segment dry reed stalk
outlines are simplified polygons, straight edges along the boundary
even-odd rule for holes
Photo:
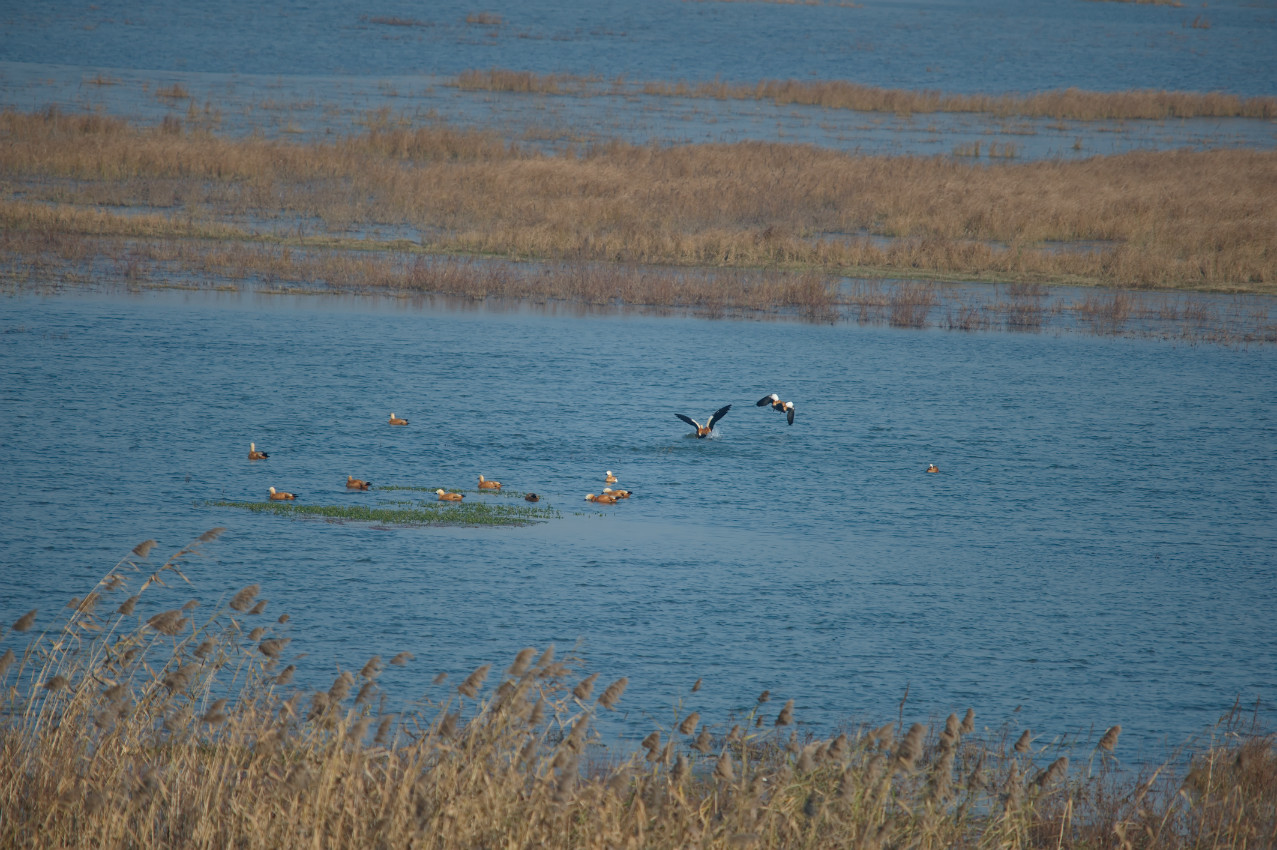
[[[39,847],[150,845],[277,847],[315,838],[343,846],[429,846],[449,850],[480,846],[575,848],[638,846],[655,848],[845,846],[1084,848],[1123,845],[1155,847],[1265,846],[1276,828],[1277,750],[1270,735],[1240,739],[1230,727],[1225,744],[1195,751],[1186,776],[1183,759],[1138,779],[1070,772],[1066,759],[1058,759],[1026,784],[1018,767],[1024,760],[1005,733],[986,741],[974,736],[973,715],[946,723],[944,735],[962,736],[961,746],[924,747],[925,726],[914,724],[889,757],[873,744],[890,740],[893,724],[824,741],[735,734],[714,753],[709,733],[685,716],[675,730],[654,730],[636,753],[603,753],[566,675],[506,680],[493,700],[470,707],[429,705],[403,717],[369,710],[363,693],[353,708],[342,707],[356,676],[343,672],[329,692],[281,691],[292,666],[275,677],[264,646],[241,643],[233,609],[224,608],[191,636],[157,641],[146,623],[118,617],[111,633],[83,632],[79,650],[41,661],[44,649],[1,658],[11,703],[25,708],[0,715],[0,846]],[[207,655],[224,661],[184,660],[194,640],[216,641]],[[78,605],[61,613],[63,635],[80,635]],[[496,708],[537,699],[527,718]],[[150,592],[180,603],[175,589],[152,583]],[[29,639],[48,648],[51,633]],[[218,670],[238,670],[228,682]]]

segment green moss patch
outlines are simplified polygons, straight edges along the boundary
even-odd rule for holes
[[[208,506],[246,510],[258,513],[272,513],[293,518],[320,518],[325,520],[408,526],[434,525],[495,526],[526,525],[559,517],[559,512],[546,506],[493,504],[479,501],[461,503],[420,501],[413,503],[396,502],[392,504],[364,505],[317,505],[292,502],[248,502],[218,500],[204,502]]]

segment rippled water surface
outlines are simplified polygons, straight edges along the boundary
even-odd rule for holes
[[[98,110],[154,123],[167,115],[229,133],[265,132],[297,139],[358,132],[377,109],[421,123],[436,121],[494,129],[525,145],[558,148],[617,138],[638,142],[685,143],[755,139],[807,143],[864,153],[946,155],[980,144],[1019,159],[1088,157],[1144,149],[1277,146],[1273,120],[1059,121],[953,114],[890,115],[747,101],[643,96],[643,81],[754,83],[766,79],[843,80],[868,86],[962,94],[1022,94],[1069,88],[1103,92],[1139,89],[1228,93],[1244,97],[1272,96],[1277,82],[1277,12],[1271,4],[1234,0],[1180,6],[1072,0],[873,0],[808,3],[581,0],[382,2],[373,7],[341,0],[263,5],[236,0],[210,5],[107,0],[89,5],[57,0],[36,6],[0,8],[0,104],[25,111],[47,107]],[[493,68],[590,78],[595,93],[589,97],[460,91],[451,82],[462,71]]]
[[[921,332],[855,326],[431,310],[389,300],[160,293],[137,296],[7,297],[0,305],[0,462],[11,483],[0,492],[0,622],[37,607],[51,616],[71,595],[81,595],[137,542],[153,536],[170,552],[213,525],[229,530],[187,569],[197,595],[208,604],[250,582],[261,582],[272,614],[286,613],[307,675],[328,681],[336,669],[410,649],[418,661],[385,673],[387,688],[407,699],[426,693],[436,672],[463,674],[482,662],[503,665],[524,645],[574,647],[603,678],[629,676],[624,725],[666,717],[678,698],[720,724],[764,689],[795,701],[798,719],[819,731],[849,719],[893,720],[907,688],[906,720],[975,708],[983,723],[1025,725],[1053,737],[1122,723],[1125,757],[1154,753],[1208,727],[1234,704],[1277,697],[1277,534],[1271,473],[1277,462],[1277,352],[1078,336]],[[282,518],[208,506],[208,500],[260,500],[269,485],[298,492],[305,504],[375,503],[408,497],[401,491],[346,492],[347,473],[381,484],[473,488],[480,473],[521,491],[537,491],[559,517],[522,528],[390,528]],[[605,510],[584,502],[610,468],[635,497]],[[674,413],[699,418],[732,403],[713,440],[695,440]],[[753,402],[772,390],[797,403],[795,424]],[[271,453],[267,462],[246,461],[249,440]],[[411,420],[405,429],[385,424],[391,410]]]

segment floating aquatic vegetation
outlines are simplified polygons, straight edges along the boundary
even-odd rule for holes
[[[558,511],[551,508],[533,507],[526,504],[508,505],[486,503],[481,501],[444,503],[421,501],[406,505],[318,505],[272,502],[249,502],[222,500],[205,501],[209,507],[232,508],[259,513],[267,512],[294,518],[313,518],[334,521],[365,522],[386,525],[465,525],[469,526],[490,525],[525,525],[559,517]]]

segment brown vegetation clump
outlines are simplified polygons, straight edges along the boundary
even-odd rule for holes
[[[1173,92],[1161,90],[1141,90],[1117,92],[1096,92],[1071,88],[1030,95],[960,95],[922,90],[887,89],[842,81],[806,81],[792,80],[764,80],[751,84],[729,84],[718,80],[693,84],[655,82],[644,84],[643,93],[662,96],[768,100],[780,104],[797,104],[850,110],[902,114],[950,112],[1092,121],[1098,120],[1191,118],[1196,117],[1242,117],[1268,120],[1277,115],[1277,97],[1244,98],[1221,93]]]
[[[643,94],[662,97],[758,100],[836,109],[909,115],[917,113],[982,113],[999,117],[1020,117],[1091,121],[1130,120],[1161,120],[1174,118],[1233,117],[1269,120],[1277,116],[1277,96],[1243,97],[1217,92],[1146,90],[1103,92],[1069,88],[1024,95],[949,94],[932,90],[889,89],[841,80],[761,80],[750,83],[729,83],[717,78],[709,81],[650,81],[638,85]],[[495,68],[487,70],[466,70],[453,79],[453,85],[463,89],[527,93],[558,93],[569,89],[588,94],[600,79],[566,74],[546,74]],[[601,90],[622,95],[629,90],[622,79]],[[1188,27],[1209,28],[1209,22],[1200,15]],[[1118,0],[1122,2],[1156,2],[1160,0]]]
[[[0,846],[18,848],[143,846],[268,848],[309,843],[325,846],[467,848],[481,846],[575,848],[623,847],[1008,846],[1028,848],[1266,846],[1277,832],[1277,754],[1272,737],[1227,727],[1222,741],[1152,771],[1118,773],[1112,766],[1120,727],[1112,726],[1094,747],[1106,757],[1078,772],[1060,752],[1029,751],[1028,731],[1012,749],[1008,732],[980,738],[971,711],[961,723],[953,714],[937,735],[919,722],[894,739],[895,724],[846,730],[826,741],[783,729],[797,720],[794,700],[787,701],[775,724],[759,724],[762,702],[727,734],[693,711],[650,733],[634,751],[605,743],[595,727],[621,698],[626,679],[618,679],[591,703],[595,673],[577,682],[579,661],[525,648],[494,684],[484,684],[497,665],[483,664],[460,685],[404,714],[388,713],[362,694],[351,697],[355,675],[343,671],[327,690],[287,689],[295,665],[274,671],[291,639],[275,633],[256,644],[242,641],[242,598],[173,635],[156,636],[141,615],[110,614],[77,605],[17,654],[8,648],[0,672],[4,700],[0,725]],[[143,605],[163,609],[175,602],[164,580],[205,540],[181,549],[136,589]],[[126,557],[90,593],[102,596],[127,592],[140,567]],[[381,665],[375,655],[360,672],[368,689]]]
[[[46,279],[74,282],[105,271],[132,287],[182,271],[196,284],[306,285],[357,291],[399,290],[475,299],[494,297],[692,310],[707,316],[776,312],[829,322],[852,309],[902,327],[920,327],[944,312],[938,289],[908,281],[979,280],[1029,287],[1052,283],[1104,285],[1114,290],[1187,289],[1277,294],[1277,153],[1235,150],[1138,153],[1068,162],[969,162],[945,158],[860,156],[800,145],[749,143],[663,147],[610,143],[579,153],[530,152],[491,133],[412,124],[382,112],[369,117],[364,133],[310,144],[260,138],[223,138],[202,130],[150,128],[99,115],[71,115],[52,109],[37,113],[0,112],[0,170],[7,178],[0,196],[0,278],[20,286]],[[951,307],[943,321],[950,327],[1040,329],[1051,317],[1041,299],[1028,294],[987,306]],[[1135,305],[1098,297],[1074,315],[1098,332],[1121,332],[1138,312]],[[901,292],[842,285],[847,278],[900,278]],[[456,257],[502,258],[507,263],[474,263]]]

